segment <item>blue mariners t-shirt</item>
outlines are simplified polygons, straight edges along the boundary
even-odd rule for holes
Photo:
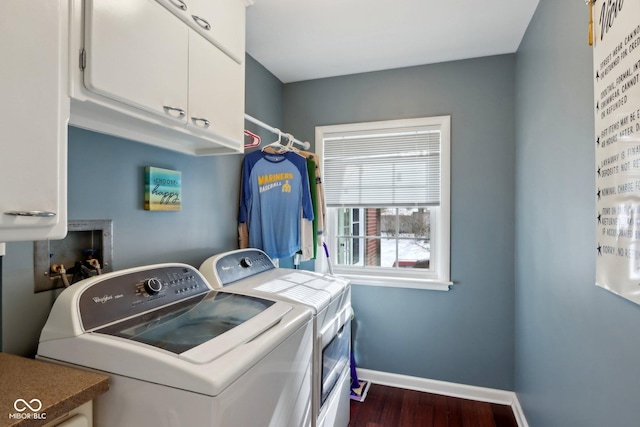
[[[242,184],[239,217],[239,223],[248,222],[249,246],[264,250],[271,258],[284,258],[293,256],[300,248],[300,226],[301,212],[304,219],[313,220],[314,217],[305,159],[292,151],[281,154],[272,154],[256,151],[245,156],[243,163]]]

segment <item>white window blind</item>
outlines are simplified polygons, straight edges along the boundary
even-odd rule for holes
[[[326,203],[328,207],[369,206],[381,207],[440,206],[441,170],[441,135],[440,126],[420,126],[414,127],[376,130],[367,132],[344,132],[337,134],[324,134],[324,175]]]

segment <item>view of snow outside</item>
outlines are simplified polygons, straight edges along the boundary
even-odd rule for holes
[[[425,243],[422,239],[418,240],[410,239],[401,239],[397,241],[398,243],[398,260],[425,260],[430,259],[430,243]],[[393,265],[396,260],[396,239],[381,239],[381,267],[393,267]],[[401,234],[400,237],[412,238],[414,235],[405,234]]]
[[[419,268],[429,268],[430,254],[430,213],[429,208],[379,208],[378,224],[366,223],[373,218],[367,215],[365,208],[340,208],[338,216],[341,221],[340,227],[344,230],[346,235],[338,237],[338,245],[341,249],[338,255],[338,264],[364,267],[368,261],[368,266],[378,266],[388,268],[398,267]],[[373,246],[379,248],[380,253],[366,254],[372,239],[381,242]],[[379,231],[379,236],[370,235],[365,237],[360,234],[370,230],[371,226]],[[351,230],[355,235],[348,236]]]
[[[396,255],[396,240],[392,238],[388,239],[381,239],[381,267],[392,267],[396,260],[403,261],[430,260],[430,242],[425,241],[424,237],[428,237],[428,229],[423,229],[426,220],[428,224],[428,212],[424,212],[427,216],[427,218],[416,216],[420,210],[415,208],[392,208],[388,209],[383,209],[381,213],[382,219],[382,224],[390,228],[395,226],[396,213],[400,221],[400,226],[401,230],[397,242],[397,258]],[[385,228],[383,228],[382,237],[392,237],[392,233],[385,233]],[[420,234],[416,236],[416,227],[421,230]],[[405,233],[410,230],[415,233]]]

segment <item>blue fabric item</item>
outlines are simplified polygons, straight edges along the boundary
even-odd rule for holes
[[[357,375],[357,373],[355,361],[354,357],[353,352],[350,352],[350,366],[351,380],[351,384],[354,385],[354,383],[357,387],[359,384],[359,379]]]
[[[264,250],[271,258],[285,258],[293,256],[300,248],[300,223],[301,215],[312,222],[314,217],[307,172],[306,159],[292,152],[280,154],[272,154],[256,151],[245,156],[243,163],[240,207],[238,219],[239,223],[247,222],[249,235],[249,246]]]

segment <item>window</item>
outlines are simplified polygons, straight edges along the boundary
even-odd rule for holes
[[[323,162],[323,180],[327,210],[327,222],[324,232],[326,242],[329,247],[334,272],[351,278],[355,283],[446,290],[451,283],[449,270],[450,234],[450,116],[435,117],[316,127],[316,146]]]

